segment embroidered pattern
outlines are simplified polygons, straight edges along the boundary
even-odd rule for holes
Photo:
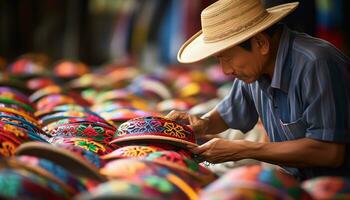
[[[9,157],[13,155],[14,155],[16,147],[12,142],[8,141],[3,141],[1,144],[0,150],[0,154],[4,156],[5,157]]]
[[[141,118],[136,118],[128,121],[120,125],[114,137],[116,142],[119,137],[134,136],[138,135],[142,136],[149,135],[149,136],[153,135],[157,135],[172,138],[183,140],[183,141],[195,143],[195,139],[192,131],[189,127],[180,124],[174,121],[159,117],[145,117]]]
[[[72,139],[72,140],[74,143],[74,145],[81,147],[87,150],[91,151],[95,153],[98,153],[100,151],[105,152],[106,150],[106,148],[101,144],[91,140],[82,138],[78,138],[80,139]]]

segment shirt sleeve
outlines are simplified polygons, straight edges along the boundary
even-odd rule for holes
[[[346,143],[350,141],[350,112],[349,108],[350,96],[350,85],[348,81],[350,80],[349,66],[342,66],[333,61],[325,60],[317,60],[312,63],[309,70],[303,80],[302,89],[304,109],[303,117],[307,124],[306,137],[320,140]]]
[[[258,114],[256,110],[255,106],[250,94],[248,86],[243,82],[239,80],[235,80],[231,89],[228,95],[217,105],[217,109],[220,115],[229,127],[233,129],[238,129],[245,133],[253,128],[257,122],[258,118]]]

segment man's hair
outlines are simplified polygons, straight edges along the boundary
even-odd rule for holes
[[[275,24],[267,29],[263,31],[262,32],[267,34],[268,36],[272,38],[272,37],[277,31],[281,26],[282,28],[282,24],[280,23],[276,23],[278,24]],[[249,38],[249,39],[237,45],[239,46],[245,49],[245,50],[250,51],[251,49],[251,38]]]

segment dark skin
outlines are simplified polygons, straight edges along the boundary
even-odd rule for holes
[[[265,143],[247,141],[245,140],[228,140],[220,138],[214,138],[199,146],[188,146],[193,153],[197,154],[206,160],[212,163],[219,163],[229,161],[235,161],[249,158],[284,166],[295,167],[338,167],[344,162],[345,148],[344,144],[322,141],[308,138],[304,138],[290,141]],[[278,47],[281,32],[279,31],[271,38],[265,33],[258,33],[250,39],[252,47],[251,51],[246,50],[238,46],[235,46],[229,49],[219,53],[215,56],[219,61],[225,74],[232,75],[246,83],[251,83],[257,80],[263,75],[268,75],[272,80]],[[187,123],[194,131],[197,137],[201,137],[205,135],[217,134],[228,129],[227,125],[221,117],[216,109],[214,109],[201,117],[197,117],[184,112],[174,111],[170,112],[167,117],[173,120],[181,120]]]

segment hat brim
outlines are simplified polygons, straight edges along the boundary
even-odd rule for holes
[[[19,146],[16,150],[15,155],[27,155],[34,156],[42,158],[47,159],[61,166],[69,171],[74,174],[96,180],[101,182],[106,181],[106,178],[99,174],[97,168],[91,164],[88,163],[74,154],[68,150],[63,149],[55,146],[51,144],[47,144],[39,142],[28,142]]]
[[[298,6],[299,2],[289,3],[280,5],[267,9],[268,15],[259,23],[237,34],[217,42],[204,42],[202,31],[199,31],[188,40],[184,43],[178,52],[177,57],[178,61],[182,63],[192,63],[200,61],[236,45],[250,38],[256,34],[266,29],[279,21],[284,17],[293,11]]]
[[[154,141],[168,143],[179,147],[186,148],[188,144],[189,145],[194,146],[198,146],[198,144],[183,140],[179,139],[162,136],[156,135],[134,135],[136,136],[121,137],[114,139],[111,143],[111,144],[116,143],[116,144],[120,143],[131,142],[135,142],[140,141],[138,142],[149,141]]]

